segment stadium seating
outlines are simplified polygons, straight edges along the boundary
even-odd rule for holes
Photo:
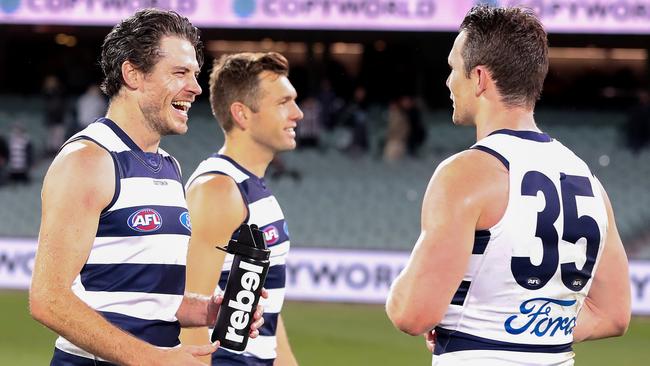
[[[420,205],[427,183],[437,164],[450,155],[471,145],[475,138],[473,128],[452,126],[449,111],[427,113],[428,138],[419,158],[410,158],[391,164],[381,162],[379,144],[385,124],[381,113],[375,113],[371,138],[371,152],[367,155],[351,157],[333,148],[321,150],[298,150],[280,155],[288,168],[298,170],[302,176],[298,181],[287,176],[267,180],[281,203],[288,221],[293,245],[300,246],[410,250],[419,233]],[[637,157],[621,146],[618,129],[625,115],[615,113],[564,111],[539,111],[536,116],[540,127],[572,149],[587,162],[608,191],[616,213],[619,230],[626,243],[646,243],[627,248],[631,256],[650,258],[647,241],[634,239],[647,236],[650,219],[650,193],[646,190],[650,179],[650,150],[646,149]],[[49,160],[44,160],[35,167],[34,183],[28,186],[0,187],[0,236],[37,236],[40,217],[40,188]],[[188,135],[164,138],[162,147],[180,160],[186,178],[203,158],[221,146],[223,137],[207,106],[201,103],[193,107]],[[34,141],[44,141],[45,132],[37,112],[38,103],[30,100],[9,100],[0,98],[0,133],[6,133],[11,121],[21,120],[29,129]],[[324,136],[324,141],[333,141],[337,138],[332,134]]]

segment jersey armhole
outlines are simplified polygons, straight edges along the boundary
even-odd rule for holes
[[[62,145],[59,151],[69,144],[75,142],[83,140],[92,142],[109,153],[114,164],[115,182],[114,194],[111,200],[102,210],[100,214],[100,218],[104,216],[109,209],[115,204],[119,195],[121,189],[120,185],[120,181],[122,174],[117,158],[114,152],[111,151],[103,145],[94,139],[88,136],[78,136],[77,138],[71,139]]]
[[[231,176],[224,172],[218,171],[208,171],[195,176],[191,181],[188,181],[187,186],[188,187],[199,177],[204,176],[209,174],[226,176],[232,180],[236,185],[242,199],[246,213],[245,217],[242,223],[248,223],[250,216],[249,207],[248,209],[249,203],[244,194],[240,186],[235,179]]]

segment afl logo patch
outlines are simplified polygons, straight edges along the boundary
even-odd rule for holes
[[[271,245],[276,243],[279,239],[279,233],[276,227],[272,225],[270,225],[263,229],[264,237],[265,241],[267,245]]]
[[[181,224],[186,228],[191,231],[191,225],[189,213],[186,211],[182,213],[179,218]]]
[[[130,215],[127,221],[128,226],[136,231],[143,232],[152,232],[158,230],[162,225],[162,217],[155,209],[146,208],[137,211]]]

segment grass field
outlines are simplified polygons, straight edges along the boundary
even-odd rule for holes
[[[429,365],[431,360],[421,337],[412,337],[402,334],[394,329],[384,314],[383,307],[375,305],[361,305],[288,302],[283,313],[294,351],[301,365],[311,366],[332,365]],[[0,365],[27,366],[49,364],[55,335],[31,319],[28,312],[26,291],[0,291]],[[575,346],[576,365],[648,365],[650,361],[650,318],[634,318],[627,335],[621,338],[589,342]]]

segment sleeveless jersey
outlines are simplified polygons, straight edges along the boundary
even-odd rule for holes
[[[228,360],[232,360],[238,365],[243,363],[253,365],[267,364],[271,365],[276,357],[276,332],[278,316],[283,306],[285,291],[285,280],[286,272],[285,261],[290,247],[289,234],[283,213],[277,201],[263,179],[256,176],[225,155],[213,154],[199,165],[188,181],[187,187],[199,176],[206,174],[219,174],[228,176],[236,182],[248,211],[245,221],[248,225],[255,224],[263,231],[265,240],[271,252],[270,259],[270,266],[264,286],[269,292],[268,299],[260,298],[260,303],[264,308],[264,325],[259,329],[260,335],[254,339],[249,339],[246,349],[240,352],[234,351],[221,347],[213,354],[213,364],[228,364]],[[223,291],[231,268],[233,258],[232,254],[227,254],[222,268],[218,288],[214,291]],[[236,239],[236,231],[231,238]]]
[[[101,213],[97,231],[88,259],[73,283],[72,290],[79,298],[114,325],[153,345],[160,347],[173,347],[179,345],[180,325],[175,315],[182,301],[185,287],[185,269],[188,244],[191,230],[180,169],[175,159],[161,149],[156,153],[143,152],[112,120],[101,118],[69,139],[64,145],[79,140],[92,141],[110,153],[115,167],[115,191],[112,201]],[[52,364],[81,365],[103,361],[74,345],[63,337],[56,339],[56,349]]]
[[[476,143],[472,148],[492,154],[509,169],[509,195],[507,207],[501,220],[488,230],[477,231],[468,269],[442,321],[435,329],[437,337],[433,360],[433,365],[572,365],[574,355],[571,348],[573,328],[576,324],[577,315],[589,290],[602,250],[607,228],[607,214],[599,184],[585,163],[566,147],[546,134],[529,131],[498,130]]]

